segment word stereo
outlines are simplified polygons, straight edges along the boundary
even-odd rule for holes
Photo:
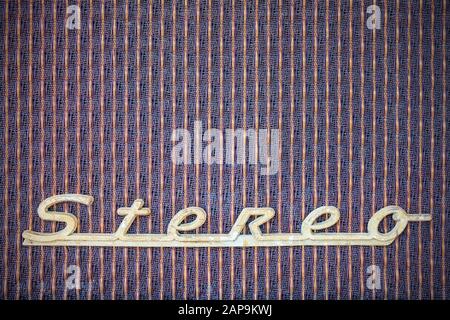
[[[23,232],[24,245],[35,246],[92,246],[115,247],[240,247],[301,246],[386,246],[392,243],[404,230],[409,222],[430,221],[432,216],[428,214],[408,214],[399,206],[387,206],[376,212],[370,219],[367,226],[367,233],[347,233],[319,232],[335,225],[340,220],[340,211],[334,206],[322,206],[312,211],[303,221],[301,227],[301,233],[262,233],[260,226],[272,219],[276,212],[271,207],[251,208],[244,208],[229,232],[225,234],[216,234],[180,233],[194,231],[203,225],[206,220],[206,212],[200,207],[190,207],[180,210],[169,222],[166,234],[128,234],[128,230],[138,216],[147,216],[151,214],[149,208],[143,208],[144,203],[142,199],[135,200],[131,207],[122,207],[117,210],[118,215],[125,216],[115,233],[75,233],[78,225],[77,217],[67,212],[48,211],[50,207],[60,203],[73,202],[88,206],[92,204],[94,200],[93,196],[76,194],[53,195],[41,202],[38,208],[38,216],[43,220],[65,223],[65,227],[61,230],[54,232],[39,232],[28,230]],[[391,215],[396,224],[389,232],[379,232],[379,226],[382,220]],[[243,230],[248,222],[250,233],[243,234]],[[187,217],[195,218],[190,222],[185,222]],[[249,223],[251,217],[255,219]]]

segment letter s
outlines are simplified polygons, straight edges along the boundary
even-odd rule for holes
[[[38,214],[41,219],[47,221],[63,222],[67,225],[62,230],[51,233],[45,233],[28,230],[24,231],[22,235],[25,240],[34,241],[41,241],[48,242],[58,240],[71,234],[76,230],[78,221],[77,222],[77,217],[70,213],[66,212],[48,211],[49,208],[59,203],[70,202],[74,202],[90,206],[94,200],[92,196],[76,194],[64,194],[62,195],[56,195],[48,198],[41,202],[38,208]]]

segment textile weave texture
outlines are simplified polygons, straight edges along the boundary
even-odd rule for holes
[[[251,0],[145,1],[0,0],[1,67],[0,220],[0,298],[5,299],[447,299],[449,294],[449,259],[448,126],[449,1],[361,1]],[[27,229],[50,232],[63,226],[38,219],[37,208],[40,202],[51,195],[68,193],[91,194],[95,199],[93,206],[58,205],[58,209],[74,213],[80,220],[80,232],[113,233],[123,219],[115,211],[141,197],[152,216],[138,218],[130,233],[165,233],[171,217],[186,206],[204,207],[209,217],[198,232],[226,233],[243,207],[273,207],[277,215],[262,232],[300,232],[302,220],[314,209],[327,204],[340,208],[341,222],[329,232],[364,232],[371,216],[386,205],[399,205],[411,214],[432,214],[432,222],[410,223],[404,233],[388,247],[350,247],[214,248],[157,248],[23,247],[21,233]],[[275,175],[264,175],[259,164],[174,164],[171,159],[173,129],[184,128],[193,133],[195,121],[202,121],[203,128],[280,129],[279,170]],[[66,29],[67,6],[80,6],[80,29]],[[65,286],[73,266],[80,267],[80,289]],[[371,4],[379,7],[380,28],[370,29],[365,22],[377,12],[366,11]],[[379,266],[380,286],[375,289],[367,286],[371,265]]]

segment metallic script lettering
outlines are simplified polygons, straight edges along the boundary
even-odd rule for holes
[[[38,215],[42,220],[60,222],[65,224],[64,228],[56,232],[39,232],[28,230],[23,232],[24,245],[33,246],[92,246],[115,247],[233,247],[304,246],[386,246],[392,243],[404,230],[409,222],[430,221],[432,216],[428,214],[408,214],[399,206],[387,206],[376,212],[369,220],[366,233],[350,233],[320,232],[337,224],[340,218],[340,211],[334,206],[323,206],[314,210],[306,217],[301,226],[301,233],[263,233],[259,227],[274,218],[275,212],[271,207],[249,208],[243,209],[229,232],[224,234],[206,234],[192,233],[204,224],[207,214],[201,207],[189,207],[181,210],[173,217],[169,223],[166,234],[128,234],[129,229],[138,216],[150,216],[150,209],[143,207],[144,203],[142,199],[135,200],[131,206],[117,209],[117,214],[125,217],[114,233],[76,233],[78,218],[69,212],[48,211],[50,207],[60,203],[73,202],[89,206],[94,202],[93,196],[76,194],[65,194],[50,197],[41,202],[38,208]],[[395,223],[394,227],[389,231],[384,233],[379,230],[380,222],[391,215]],[[250,232],[246,234],[241,233],[247,224]],[[191,218],[189,222],[185,222],[186,218]],[[250,218],[254,218],[250,223]]]

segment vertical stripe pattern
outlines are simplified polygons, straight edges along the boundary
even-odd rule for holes
[[[339,0],[335,1],[247,0],[101,0],[79,1],[7,0],[0,2],[1,69],[0,220],[0,298],[5,299],[447,299],[448,295],[448,140],[448,1]],[[21,233],[25,230],[55,232],[61,225],[42,221],[37,214],[38,204],[46,198],[59,193],[91,194],[95,199],[91,207],[69,203],[57,205],[55,209],[71,212],[79,218],[78,232],[113,233],[122,220],[115,210],[141,198],[152,215],[137,218],[129,233],[165,233],[171,217],[186,206],[203,207],[207,213],[207,222],[196,232],[227,233],[244,207],[274,207],[277,216],[262,227],[263,232],[300,232],[302,220],[314,209],[327,204],[341,209],[341,222],[326,232],[365,232],[370,217],[383,206],[398,205],[412,214],[432,214],[432,222],[412,223],[394,243],[387,247],[165,248],[23,247]],[[239,148],[228,149],[230,128],[255,137],[244,140],[245,155],[242,162]],[[184,145],[183,164],[174,163],[172,151],[180,144]],[[191,140],[176,140],[173,134],[178,128],[190,133]],[[367,282],[373,271],[379,272],[379,286]],[[67,284],[70,275],[80,276],[73,287]],[[380,228],[391,229],[393,222],[386,219]],[[279,130],[278,140],[274,140],[273,130]]]

